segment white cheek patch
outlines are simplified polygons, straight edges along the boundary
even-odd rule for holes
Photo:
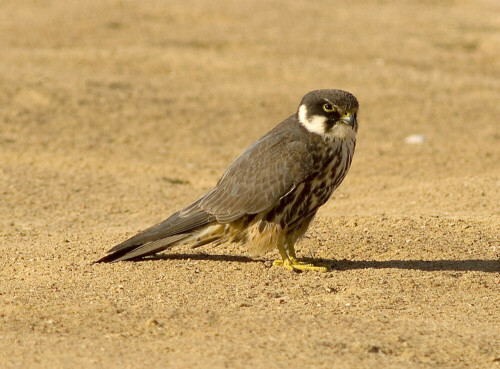
[[[308,118],[307,109],[306,105],[300,105],[298,112],[298,117],[299,121],[308,131],[313,132],[319,134],[325,134],[325,129],[326,117],[322,116],[315,115]]]

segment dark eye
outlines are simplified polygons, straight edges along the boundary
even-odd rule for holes
[[[334,106],[333,105],[329,103],[325,103],[324,105],[323,103],[323,110],[328,113],[334,112],[336,110]]]

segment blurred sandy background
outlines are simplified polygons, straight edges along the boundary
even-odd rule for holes
[[[497,0],[389,1],[114,1],[106,0],[66,1],[0,0],[0,368],[249,368],[376,368],[500,368],[500,4]],[[301,256],[329,259],[336,268],[331,272],[294,274],[270,267],[275,254],[249,260],[246,250],[228,246],[193,251],[180,248],[148,262],[92,265],[114,244],[159,221],[207,191],[242,150],[290,114],[307,91],[319,88],[342,88],[354,93],[360,101],[360,129],[354,163],[346,180],[321,212],[298,250]],[[404,138],[415,134],[424,135],[425,143],[408,145]]]

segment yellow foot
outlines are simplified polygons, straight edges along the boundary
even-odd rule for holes
[[[306,262],[301,262],[294,258],[282,260],[276,260],[273,262],[273,266],[278,267],[278,266],[283,267],[291,271],[304,271],[308,270],[326,272],[331,270],[331,265],[318,261],[314,261],[310,263]]]

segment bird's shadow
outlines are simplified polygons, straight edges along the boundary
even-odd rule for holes
[[[484,260],[480,259],[460,260],[391,260],[384,261],[366,260],[361,261],[326,259],[314,259],[317,261],[330,265],[333,270],[375,269],[396,269],[411,270],[434,271],[469,271],[492,272],[500,272],[500,260]],[[156,255],[140,260],[203,260],[221,262],[260,263],[265,263],[268,259],[257,259],[244,256],[232,255],[208,254],[204,253],[194,254],[186,254],[177,253],[173,254],[164,254]],[[304,258],[300,260],[309,261],[313,259]]]

